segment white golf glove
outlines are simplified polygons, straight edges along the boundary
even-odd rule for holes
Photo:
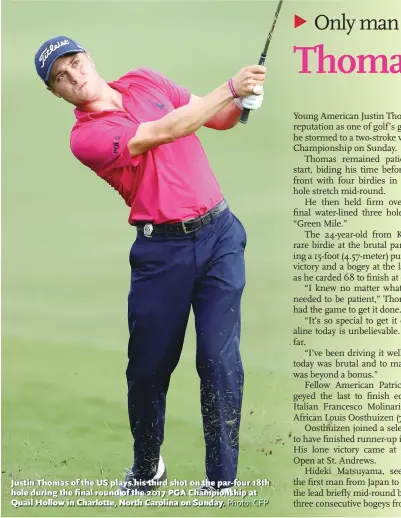
[[[258,91],[262,93],[258,94],[252,94],[245,97],[238,98],[234,99],[237,106],[241,109],[246,108],[250,110],[255,110],[259,109],[262,105],[264,96],[263,87],[256,86],[253,91]]]

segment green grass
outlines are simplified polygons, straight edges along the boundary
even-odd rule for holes
[[[2,491],[3,515],[28,516],[44,516],[46,511],[39,507],[14,510],[10,505],[10,480],[39,479],[72,481],[78,478],[92,480],[102,479],[121,480],[122,469],[128,465],[132,457],[131,443],[127,425],[123,375],[125,356],[122,352],[104,350],[98,351],[95,347],[6,340],[2,351],[8,367],[3,373],[3,486]],[[288,462],[288,445],[290,438],[282,431],[291,427],[279,419],[281,402],[272,393],[266,394],[266,377],[271,375],[270,384],[275,382],[275,375],[265,370],[253,370],[249,373],[243,413],[239,478],[243,480],[264,479],[268,471],[272,482],[279,477],[283,462]],[[165,442],[162,449],[171,479],[201,481],[204,476],[204,450],[199,407],[196,402],[198,385],[191,359],[183,359],[173,377],[169,395]],[[269,499],[277,512],[282,508],[285,485],[273,485],[258,492],[258,497]],[[106,515],[103,508],[93,508],[75,507],[66,509],[52,508],[52,515],[71,516]],[[183,515],[188,509],[161,508],[163,515]],[[136,509],[137,515],[152,516],[153,508]],[[252,515],[265,515],[266,508],[252,508]],[[190,508],[191,514],[205,516],[203,509]],[[120,516],[130,515],[132,509],[118,508]],[[218,514],[230,515],[234,509],[227,507]]]

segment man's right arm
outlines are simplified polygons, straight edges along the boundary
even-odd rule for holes
[[[199,102],[179,107],[157,121],[153,121],[140,124],[135,135],[128,143],[128,148],[132,157],[142,154],[154,147],[171,142],[195,132],[233,100],[233,95],[229,86],[225,83],[207,95],[199,99]],[[255,84],[263,84],[265,76],[265,67],[255,65],[241,70],[233,79],[236,92],[241,98],[252,93]]]

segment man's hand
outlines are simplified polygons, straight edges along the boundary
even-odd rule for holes
[[[235,90],[238,96],[244,98],[248,96],[248,95],[257,94],[257,90],[254,90],[255,87],[262,87],[265,80],[266,70],[266,66],[257,65],[253,65],[244,68],[232,78],[232,83]]]

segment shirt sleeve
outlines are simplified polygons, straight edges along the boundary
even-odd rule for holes
[[[131,157],[127,144],[136,134],[139,125],[131,121],[124,121],[118,124],[112,123],[105,121],[93,121],[72,131],[70,143],[71,150],[74,155],[80,162],[100,175],[107,172],[112,169],[116,169],[131,166],[136,166],[141,162],[142,155]]]
[[[186,88],[175,83],[167,77],[159,72],[144,68],[140,71],[146,75],[161,88],[170,100],[175,109],[185,105],[189,103],[191,95],[191,92]]]

